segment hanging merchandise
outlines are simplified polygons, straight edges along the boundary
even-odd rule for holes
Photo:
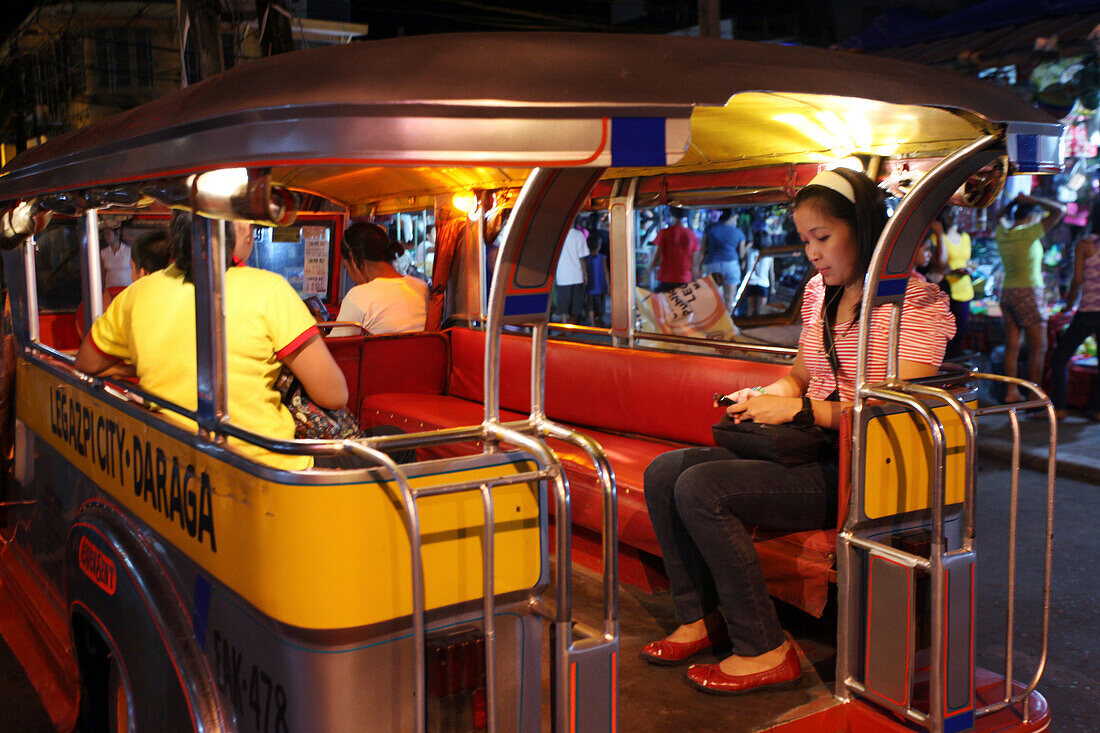
[[[1100,139],[1100,115],[1093,113],[1086,115],[1076,115],[1072,123],[1067,125],[1063,136],[1066,158],[1093,158],[1097,156]]]

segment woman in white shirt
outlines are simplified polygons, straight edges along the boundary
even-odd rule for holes
[[[428,286],[420,279],[400,273],[394,264],[404,247],[391,241],[385,229],[373,223],[359,222],[351,225],[345,232],[341,244],[343,261],[349,275],[356,284],[345,296],[336,320],[359,323],[371,335],[422,331],[425,326],[428,297]],[[332,336],[357,335],[357,329],[345,327],[333,329]]]
[[[130,262],[131,258],[131,249],[122,238],[121,227],[104,226],[100,228],[101,266],[103,271],[102,282],[104,288],[123,288],[129,286],[132,282]]]

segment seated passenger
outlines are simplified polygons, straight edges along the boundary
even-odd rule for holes
[[[391,242],[384,228],[372,223],[360,222],[351,225],[345,232],[341,244],[341,254],[349,275],[356,284],[345,296],[336,320],[361,324],[368,334],[375,335],[424,331],[427,313],[428,289],[424,281],[412,276],[401,274],[394,265],[395,260],[404,251],[401,245]],[[332,336],[358,335],[359,330],[348,327],[332,329]]]
[[[718,664],[692,665],[687,674],[690,684],[712,694],[735,694],[756,688],[791,685],[802,675],[798,655],[785,636],[768,594],[748,526],[789,532],[836,527],[839,457],[789,467],[736,454],[722,447],[694,447],[661,454],[647,467],[644,478],[645,500],[662,552],[679,626],[666,638],[644,646],[641,657],[654,664],[675,665],[730,640],[733,653]],[[806,286],[802,310],[803,326],[798,354],[789,374],[771,384],[733,393],[727,412],[735,421],[751,420],[763,424],[815,425],[836,431],[844,407],[854,399],[863,284],[873,251],[887,218],[878,187],[864,175],[838,169],[817,175],[795,198],[793,216],[807,256],[819,273]],[[935,374],[954,329],[946,295],[934,285],[912,276],[907,285],[898,346],[899,377],[909,379]],[[873,312],[867,378],[872,382],[885,380],[890,308],[884,305]]]
[[[272,439],[289,440],[295,436],[295,423],[274,385],[283,363],[292,370],[315,403],[327,409],[344,408],[349,397],[344,377],[321,338],[314,320],[296,292],[280,274],[249,267],[228,267],[225,276],[225,311],[228,413],[232,424]],[[76,360],[77,369],[99,376],[122,360],[130,361],[145,390],[192,411],[197,407],[195,308],[191,240],[191,214],[176,213],[169,233],[175,260],[170,266],[140,279],[116,297],[82,342]],[[252,459],[283,469],[304,469],[314,465],[310,456],[276,454],[232,438],[229,442]],[[238,233],[236,257],[246,260],[253,241]],[[192,427],[192,422],[165,410],[165,417]]]

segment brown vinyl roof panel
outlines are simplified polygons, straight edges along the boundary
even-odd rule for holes
[[[710,119],[706,128],[712,140],[723,140],[717,154],[750,164],[753,153],[721,130],[740,130],[731,96],[746,92],[772,92],[772,98],[854,97],[894,104],[967,111],[986,121],[1054,124],[1050,117],[1004,90],[970,77],[893,60],[810,48],[672,36],[533,34],[454,34],[373,41],[301,51],[253,61],[95,125],[55,138],[17,157],[0,175],[0,200],[127,181],[171,176],[233,165],[268,166],[301,172],[301,166],[426,165],[528,167],[536,165],[614,165],[613,120],[628,118],[666,119],[667,162],[678,161],[691,146],[693,112],[700,107],[728,108],[730,119],[720,125]],[[742,107],[756,128],[753,145],[767,135],[771,118],[766,109]],[[694,159],[711,165],[722,161],[695,145]]]

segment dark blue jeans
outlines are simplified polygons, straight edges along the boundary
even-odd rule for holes
[[[1100,311],[1079,311],[1075,314],[1070,324],[1064,332],[1058,336],[1057,345],[1052,356],[1051,399],[1055,409],[1065,409],[1067,396],[1068,366],[1073,355],[1088,335],[1094,334],[1100,342]],[[1095,384],[1088,405],[1089,411],[1100,411],[1100,386]]]
[[[836,462],[789,467],[772,462],[742,459],[720,447],[700,447],[672,451],[658,456],[645,470],[644,485],[647,508],[661,548],[677,617],[682,624],[697,621],[721,606],[735,654],[754,657],[780,646],[785,638],[763,580],[759,559],[746,526],[781,531],[800,531],[835,526],[838,472]]]

